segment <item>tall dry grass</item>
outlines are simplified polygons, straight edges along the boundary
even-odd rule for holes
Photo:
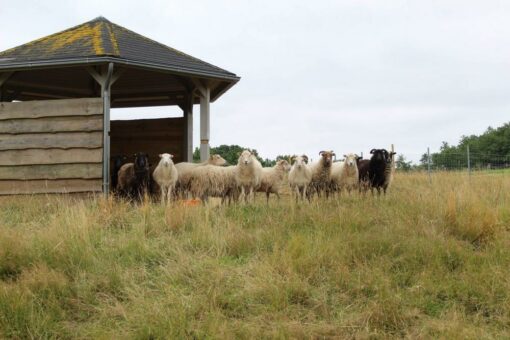
[[[287,196],[266,206],[262,198],[253,205],[188,207],[177,204],[167,208],[145,202],[137,206],[100,198],[32,197],[3,198],[0,202],[0,337],[13,338],[318,338],[322,337],[501,338],[510,337],[510,176],[466,176],[455,174],[436,174],[431,185],[423,174],[398,175],[388,196],[380,199],[355,195],[297,205]]]

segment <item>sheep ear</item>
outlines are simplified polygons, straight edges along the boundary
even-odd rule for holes
[[[370,154],[373,154],[376,150],[377,149],[372,149],[370,152]]]
[[[174,157],[174,155],[172,154],[170,154],[170,158],[173,159]]]
[[[162,158],[162,154],[159,154],[158,157],[161,158]]]

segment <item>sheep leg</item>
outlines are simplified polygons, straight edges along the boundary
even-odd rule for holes
[[[240,196],[241,202],[243,199],[246,203],[246,198],[245,187],[243,186],[241,186],[241,191]]]
[[[254,203],[255,201],[255,193],[253,189],[253,187],[250,187],[249,193],[248,196],[248,200],[250,203]]]
[[[266,191],[266,204],[268,205],[269,204],[269,200],[270,192],[268,191]]]
[[[170,204],[172,199],[172,191],[173,191],[171,186],[168,187],[167,196],[167,204]]]
[[[160,186],[161,196],[161,204],[164,205],[165,205],[165,191],[163,186]]]

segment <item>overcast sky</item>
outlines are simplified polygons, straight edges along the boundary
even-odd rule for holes
[[[431,1],[338,0],[334,1],[224,1],[174,0],[152,1],[16,1],[0,0],[0,51],[87,21],[101,15],[115,23],[235,73],[243,79],[211,106],[211,145],[236,144],[257,149],[262,156],[273,158],[279,154],[308,153],[313,159],[321,149],[334,149],[339,155],[350,152],[367,152],[374,147],[388,147],[393,142],[398,152],[416,160],[429,146],[436,151],[443,140],[456,144],[462,134],[481,134],[489,125],[495,127],[510,121],[510,1],[475,0]],[[145,111],[154,117],[180,114],[175,108],[138,109],[135,114],[116,110],[113,118],[142,117]],[[199,107],[195,106],[194,146],[198,143]]]

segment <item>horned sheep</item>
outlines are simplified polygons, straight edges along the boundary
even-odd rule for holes
[[[289,173],[288,178],[289,184],[293,193],[295,194],[297,202],[300,196],[302,201],[307,196],[307,189],[311,182],[312,178],[312,172],[308,164],[308,157],[305,155],[293,157],[293,164]]]
[[[324,190],[327,199],[330,192],[331,170],[331,166],[333,158],[336,154],[332,151],[322,151],[318,154],[322,157],[318,161],[310,165],[312,172],[312,178],[310,186],[311,190],[310,195],[316,193],[319,198]]]
[[[392,173],[392,161],[394,152],[389,152],[385,149],[372,149],[370,152],[372,155],[368,163],[368,171],[364,172],[364,177],[360,179],[366,182],[372,193],[374,188],[376,189],[379,195],[382,188],[384,194],[386,194],[387,188],[391,181]]]

